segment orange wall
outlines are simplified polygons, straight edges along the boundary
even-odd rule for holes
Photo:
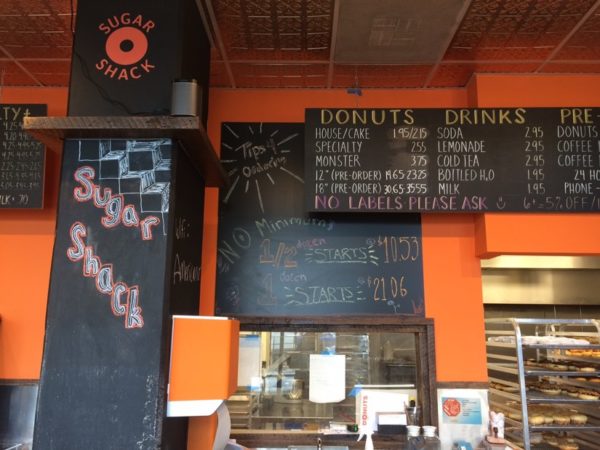
[[[501,253],[555,253],[600,254],[600,215],[487,214],[483,215],[443,214],[423,215],[423,249],[426,315],[435,319],[438,380],[443,381],[486,381],[481,280],[478,255],[491,255]],[[305,107],[455,107],[600,105],[600,76],[532,76],[488,75],[475,77],[466,89],[430,90],[364,90],[362,97],[351,96],[340,90],[238,90],[212,89],[210,95],[210,111],[208,131],[215,148],[219,147],[221,121],[239,121],[302,122]],[[49,152],[46,176],[46,207],[40,211],[0,211],[0,285],[2,289],[0,300],[0,378],[38,378],[43,340],[45,310],[55,223],[58,172],[58,154]],[[216,263],[217,189],[206,189],[201,309],[204,314],[211,314],[214,306]],[[65,114],[66,90],[3,88],[0,101],[20,103],[47,102],[50,106],[49,114]],[[190,430],[190,448],[201,449],[208,448],[214,418],[192,419]]]
[[[476,91],[475,99],[477,107],[549,107],[572,106],[598,106],[600,99],[600,75],[569,75],[551,74],[542,76],[489,74],[480,74],[474,76],[470,83],[471,87]]]
[[[58,191],[59,165],[59,153],[47,150],[44,195],[44,208],[40,210],[0,210],[0,317],[0,379],[39,379],[44,334],[46,305],[52,250],[54,242],[56,208]],[[0,93],[0,103],[47,103],[49,115],[66,115],[67,89],[17,88],[3,87]]]
[[[423,218],[423,250],[426,316],[434,318],[436,330],[437,372],[439,381],[487,381],[483,338],[483,314],[479,262],[475,254],[473,215],[442,215],[432,214]],[[227,121],[268,122],[304,122],[304,108],[325,107],[388,107],[392,108],[413,107],[468,107],[468,91],[463,89],[417,90],[366,90],[361,97],[348,95],[345,90],[237,90],[213,89],[210,94],[208,133],[216,148],[220,141],[220,124]],[[214,308],[216,267],[217,205],[217,189],[209,189],[206,196],[204,242],[201,311],[206,314],[211,314]]]
[[[435,319],[437,376],[439,381],[487,381],[480,268],[478,256],[497,253],[578,253],[596,249],[600,215],[544,215],[506,214],[460,215],[427,214],[422,216],[424,279],[427,316]],[[600,104],[600,76],[527,76],[493,75],[489,76],[475,76],[464,90],[363,91],[363,97],[348,96],[344,91],[246,91],[212,90],[210,99],[209,134],[217,149],[220,141],[220,123],[224,121],[303,121],[303,109],[309,107],[460,107],[596,105]],[[208,315],[213,311],[216,243],[216,219],[210,220],[205,227],[201,310]],[[215,423],[201,419],[191,421],[190,448],[201,449],[210,447],[210,427]],[[217,217],[217,190],[207,191],[206,218]],[[561,240],[568,230],[579,236],[564,240],[558,248],[555,232],[561,230]]]
[[[486,351],[484,333],[484,318],[480,261],[475,254],[475,234],[474,215],[457,214],[422,214],[424,280],[426,316],[434,319],[436,346],[437,380],[443,382],[478,381],[487,382]]]
[[[477,254],[483,257],[490,257],[502,254],[573,255],[600,255],[600,233],[593,230],[600,230],[600,214],[486,214],[478,217],[476,242]],[[520,107],[600,106],[600,75],[577,75],[572,76],[550,75],[546,76],[500,75],[488,75],[476,75],[469,86],[476,92],[477,107]]]
[[[475,256],[473,216],[465,215],[457,216],[431,215],[423,218],[423,251],[426,309],[427,316],[435,318],[438,379],[442,381],[487,381],[483,327],[483,312],[479,261]],[[392,108],[411,107],[468,107],[467,91],[463,89],[433,90],[382,90],[364,91],[361,97],[349,95],[343,90],[236,90],[212,89],[210,95],[208,133],[215,147],[219,148],[221,122],[233,121],[260,122],[304,122],[304,108],[325,107],[388,107]],[[202,266],[201,313],[212,315],[215,295],[217,216],[218,190],[207,189],[205,207],[205,223]],[[187,448],[197,450],[211,448],[215,418],[192,418]]]
[[[4,250],[0,262],[2,269],[0,276],[7,293],[1,306],[4,322],[0,330],[3,348],[0,378],[37,378],[41,359],[45,309],[55,222],[58,170],[58,155],[48,151],[50,161],[46,183],[47,206],[41,211],[0,211],[0,241]],[[438,355],[438,378],[443,381],[462,380],[476,381],[485,379],[484,367],[477,361],[484,351],[476,338],[478,330],[461,338],[446,339],[444,330],[453,331],[457,318],[449,315],[447,290],[438,288],[452,283],[467,303],[460,317],[467,322],[481,323],[482,314],[480,284],[478,278],[478,262],[473,251],[464,251],[472,246],[473,233],[464,231],[474,228],[472,216],[457,216],[452,218],[453,226],[447,225],[443,215],[431,215],[423,218],[423,229],[427,315],[436,318]],[[459,89],[438,90],[365,91],[362,97],[350,96],[344,91],[304,91],[222,90],[216,89],[211,92],[209,134],[216,148],[220,140],[220,122],[225,121],[303,121],[304,107],[467,107],[467,91]],[[204,314],[213,313],[216,265],[217,201],[217,189],[207,189],[206,198],[201,309]],[[65,114],[66,92],[36,89],[10,91],[5,89],[5,102],[27,102],[46,101],[50,103],[50,114]],[[457,344],[457,339],[473,351],[463,353],[471,356],[460,369],[445,349]],[[457,262],[453,266],[442,271],[436,268],[449,258]],[[475,283],[470,276],[462,283],[463,273],[475,273]],[[37,251],[36,266],[32,265],[30,255]],[[437,246],[445,246],[443,252],[436,250]]]

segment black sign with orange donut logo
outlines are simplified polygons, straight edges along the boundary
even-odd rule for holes
[[[210,43],[205,32],[196,0],[77,0],[78,6],[70,82],[68,114],[88,116],[105,115],[164,115],[170,111],[173,79],[197,79],[200,86],[207,86],[210,66]],[[207,94],[198,97],[202,108],[207,108]]]
[[[108,78],[119,80],[136,80],[155,69],[155,65],[151,63],[147,56],[149,44],[148,35],[156,26],[155,22],[144,17],[140,14],[135,15],[127,11],[119,15],[114,15],[99,24],[98,29],[106,35],[105,49],[105,56],[95,64],[95,68]]]

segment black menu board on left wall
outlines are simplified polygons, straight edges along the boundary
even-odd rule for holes
[[[45,147],[22,129],[23,118],[30,116],[47,116],[47,104],[0,104],[0,208],[43,208],[44,173],[45,161]]]

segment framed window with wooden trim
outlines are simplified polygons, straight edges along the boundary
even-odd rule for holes
[[[400,316],[326,316],[322,317],[237,317],[240,321],[240,357],[238,373],[238,391],[227,401],[232,423],[232,436],[247,447],[263,447],[267,444],[314,444],[316,435],[328,435],[327,439],[355,441],[357,428],[367,425],[376,429],[376,439],[392,440],[399,438],[406,420],[405,408],[414,399],[420,413],[418,420],[420,424],[437,424],[435,358],[433,320]]]

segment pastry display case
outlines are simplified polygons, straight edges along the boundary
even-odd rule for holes
[[[490,386],[490,409],[505,414],[505,433],[508,439],[528,450],[557,448],[566,449],[600,449],[600,346],[600,322],[592,319],[514,319],[486,319],[488,367]]]

